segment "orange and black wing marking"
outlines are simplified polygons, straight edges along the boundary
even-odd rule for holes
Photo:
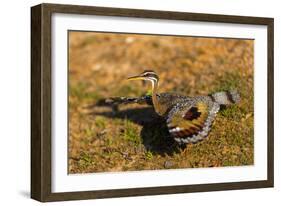
[[[177,106],[171,110],[167,120],[168,129],[173,138],[178,142],[183,143],[196,142],[200,140],[208,134],[211,125],[215,115],[219,108],[218,104],[214,109],[215,104],[210,111],[208,104],[204,102],[198,102],[193,105],[189,105]],[[213,114],[209,112],[214,111]]]

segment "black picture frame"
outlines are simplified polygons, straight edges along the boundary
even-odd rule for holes
[[[274,125],[274,106],[273,57],[274,35],[274,20],[270,18],[238,16],[191,13],[163,11],[142,10],[98,7],[71,5],[47,4],[41,4],[31,8],[31,197],[42,202],[102,198],[131,196],[197,192],[226,190],[243,189],[273,187],[274,183]],[[268,144],[267,149],[267,180],[259,181],[254,181],[223,183],[208,184],[173,186],[154,187],[144,188],[122,189],[90,191],[55,193],[51,192],[51,180],[52,174],[51,165],[51,123],[52,119],[51,106],[51,97],[52,99],[51,86],[51,16],[55,13],[63,13],[85,15],[90,15],[111,16],[161,19],[178,20],[199,22],[215,22],[245,24],[256,25],[263,25],[267,26],[268,37],[267,41],[268,45],[267,51],[268,57],[267,63],[268,93],[267,101],[268,101],[268,123],[267,140]]]

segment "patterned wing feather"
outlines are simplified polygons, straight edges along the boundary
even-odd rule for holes
[[[219,109],[219,104],[213,104],[210,109],[208,104],[204,102],[198,102],[193,105],[185,105],[181,106],[177,105],[176,107],[172,109],[167,120],[168,129],[170,133],[175,140],[180,143],[185,143],[196,142],[204,138],[208,134],[211,125],[216,113]]]

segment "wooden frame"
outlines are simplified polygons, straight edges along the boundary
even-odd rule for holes
[[[31,8],[31,101],[31,197],[42,202],[52,201],[71,200],[116,197],[146,195],[153,195],[177,193],[197,192],[227,190],[273,187],[274,177],[274,171],[273,156],[274,152],[273,135],[274,131],[273,124],[273,99],[274,101],[273,92],[273,35],[274,23],[273,18],[248,17],[220,15],[159,11],[111,8],[67,5],[46,4],[41,4]],[[53,13],[64,13],[86,15],[118,16],[125,17],[133,17],[180,20],[211,22],[237,23],[242,24],[266,25],[268,33],[268,66],[267,70],[268,80],[268,139],[267,180],[261,181],[256,181],[225,183],[158,187],[127,189],[105,190],[80,192],[52,193],[51,188],[51,120],[52,122],[51,110],[51,17]]]

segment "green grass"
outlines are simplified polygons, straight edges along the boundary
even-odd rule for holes
[[[224,91],[237,88],[241,95],[242,100],[240,104],[230,106],[220,110],[215,121],[213,128],[207,139],[195,144],[188,145],[184,147],[169,144],[168,134],[164,124],[157,124],[143,127],[126,118],[124,119],[113,119],[103,116],[97,116],[93,119],[87,119],[90,117],[82,115],[81,118],[89,122],[80,134],[85,136],[83,142],[86,148],[91,147],[93,151],[89,153],[86,149],[81,149],[82,152],[76,162],[72,160],[76,172],[106,171],[117,170],[139,170],[155,168],[161,168],[165,169],[186,167],[213,167],[222,166],[245,165],[253,164],[253,149],[254,145],[253,136],[253,101],[247,101],[254,99],[246,97],[252,90],[244,91],[247,86],[247,81],[242,80],[238,73],[228,73],[219,77],[212,86],[211,92]],[[88,86],[84,84],[78,84],[71,94],[80,101],[96,100],[97,96],[92,96],[87,92]],[[141,88],[138,92],[134,87],[128,86],[122,86],[116,90],[119,95],[126,96],[133,93],[143,93]],[[97,132],[107,131],[99,135]],[[151,94],[150,89],[146,94]],[[99,136],[98,141],[94,136]]]
[[[147,38],[147,42],[142,42],[142,39],[136,39],[136,44],[140,47],[134,47],[134,43],[124,44],[126,37],[119,38],[110,36],[111,37],[85,37],[80,40],[80,46],[71,49],[70,69],[78,71],[70,74],[69,99],[69,173],[107,172],[164,169],[211,167],[234,166],[250,165],[254,164],[254,118],[253,73],[249,69],[253,69],[253,50],[249,49],[250,41],[246,40],[199,39],[195,41],[191,40],[187,42],[176,39],[178,41],[158,41],[160,37],[157,37],[157,41],[147,35],[142,38]],[[164,121],[155,120],[152,112],[144,112],[145,105],[130,105],[120,106],[118,111],[113,111],[109,108],[97,107],[85,109],[87,105],[94,103],[101,99],[114,96],[132,96],[151,95],[151,89],[150,84],[142,84],[142,82],[122,82],[129,75],[140,72],[145,68],[151,68],[161,74],[160,92],[174,92],[185,95],[205,95],[216,92],[237,89],[241,96],[241,102],[224,108],[219,111],[207,138],[200,142],[183,146],[174,144],[169,135]],[[98,72],[91,70],[96,64],[100,64],[103,69]]]
[[[70,96],[77,98],[80,101],[85,100],[87,101],[92,100],[96,100],[102,98],[98,91],[87,91],[91,84],[87,83],[80,82],[76,84],[78,85],[72,86],[70,86],[70,93],[69,91]]]
[[[95,119],[95,125],[99,128],[104,129],[106,126],[106,118],[99,116],[98,115]]]
[[[124,131],[121,132],[122,137],[123,135],[124,140],[129,141],[135,144],[136,146],[140,144],[141,142],[141,138],[139,136],[138,130],[129,120],[125,120],[124,123]]]
[[[149,151],[145,153],[146,158],[147,160],[151,160],[153,157],[153,155],[151,151]]]
[[[215,85],[213,91],[213,92],[226,91],[235,89],[239,89],[241,87],[241,83],[244,84],[245,84],[245,81],[242,79],[240,73],[236,71],[237,72],[227,72],[222,76],[221,76],[215,80],[214,85]]]
[[[137,170],[161,168],[166,169],[188,167],[213,167],[222,166],[245,165],[253,164],[253,149],[254,143],[253,138],[253,101],[248,101],[247,95],[253,90],[244,91],[248,84],[236,73],[226,73],[225,75],[218,78],[212,86],[211,92],[224,91],[232,89],[237,89],[241,94],[242,100],[240,104],[230,106],[220,110],[214,123],[214,126],[207,139],[201,142],[183,147],[176,145],[170,145],[167,132],[165,129],[165,124],[157,124],[143,127],[126,118],[122,119],[116,118],[111,119],[104,116],[97,116],[93,119],[83,115],[81,116],[82,121],[89,122],[80,134],[85,136],[84,140],[85,148],[92,148],[90,153],[85,149],[81,149],[82,153],[76,162],[72,160],[76,172],[106,171],[117,170]],[[87,85],[82,84],[78,84],[77,88],[73,89],[71,94],[79,100],[87,102],[90,99],[95,100],[97,96],[89,96]],[[134,87],[128,86],[122,86],[115,91],[123,96],[127,96],[132,93],[141,93],[143,90],[136,91]],[[96,132],[102,132],[107,131],[100,135]],[[152,94],[148,89],[147,94]],[[94,137],[99,135],[98,139]]]
[[[79,166],[82,168],[87,168],[88,166],[92,164],[92,159],[90,155],[86,153],[82,153],[80,156],[79,162]]]

